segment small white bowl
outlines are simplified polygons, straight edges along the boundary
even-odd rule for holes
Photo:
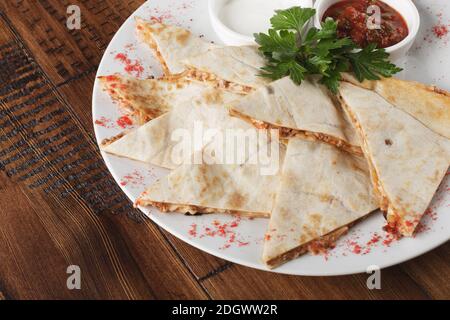
[[[413,44],[417,36],[420,25],[420,16],[416,6],[411,0],[381,0],[396,10],[402,15],[406,22],[409,30],[408,36],[400,42],[384,49],[390,54],[390,61],[398,61],[405,56]],[[316,10],[316,15],[314,19],[314,24],[316,28],[321,28],[321,22],[324,14],[327,9],[334,4],[343,0],[316,0],[314,7]]]
[[[253,37],[245,34],[243,34],[231,29],[231,27],[226,25],[222,19],[220,14],[222,9],[226,2],[231,0],[208,0],[209,9],[209,13],[212,25],[215,31],[218,35],[221,40],[227,45],[239,46],[244,45],[254,45],[256,44]],[[278,9],[284,9],[292,6],[313,7],[313,0],[284,0],[285,8],[275,8]],[[260,32],[265,32],[268,30],[260,30]],[[263,0],[266,1],[272,1],[270,0]]]

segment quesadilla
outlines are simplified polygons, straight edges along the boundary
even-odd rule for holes
[[[145,43],[154,51],[157,58],[161,64],[165,75],[171,75],[178,74],[186,70],[181,62],[184,58],[205,52],[218,46],[205,41],[194,35],[188,30],[172,25],[168,25],[155,21],[147,21],[136,16],[136,27],[138,35],[142,40]]]
[[[206,164],[208,163],[182,165],[147,189],[138,199],[136,204],[142,206],[153,206],[164,212],[176,212],[192,214],[224,213],[252,217],[269,217],[273,205],[273,201],[279,184],[279,172],[277,168],[272,174],[264,175],[261,170],[263,165],[259,158],[261,149],[255,153],[247,153],[245,160],[240,164]],[[266,141],[262,144],[266,144],[267,148],[278,148],[277,156],[273,157],[269,160],[275,164],[282,163],[284,155],[284,147],[276,142],[271,142]],[[252,131],[258,131],[252,127]],[[258,147],[263,146],[259,143]]]
[[[202,104],[196,104],[194,99],[189,101],[175,106],[173,110],[156,119],[149,122],[138,128],[111,139],[107,139],[102,143],[101,148],[105,152],[119,156],[155,165],[169,169],[175,169],[181,164],[190,160],[191,153],[186,151],[184,155],[179,153],[184,150],[179,150],[182,142],[180,135],[196,141],[191,141],[192,147],[192,153],[201,150],[204,146],[212,141],[214,137],[214,132],[203,140],[203,132],[209,129],[217,130],[218,133],[226,129],[236,129],[249,130],[251,126],[237,118],[230,117],[227,109],[222,106]],[[196,147],[194,151],[194,143]]]
[[[343,80],[353,84],[376,92],[393,105],[409,114],[437,133],[449,139],[450,139],[450,93],[434,86],[427,86],[420,83],[392,78],[386,78],[376,81],[365,81],[361,83],[350,74],[343,74]]]
[[[225,89],[240,93],[248,93],[257,88],[269,84],[269,80],[260,76],[260,68],[265,65],[265,59],[256,46],[247,46],[237,47],[229,46],[231,47],[215,48],[195,56],[191,55],[182,61],[188,70],[186,75],[190,78],[199,81],[208,83],[218,88]]]
[[[280,129],[280,136],[287,138],[294,136],[319,140],[332,144],[349,152],[362,155],[359,140],[350,122],[346,117],[339,104],[331,95],[325,86],[321,85],[316,78],[305,79],[299,87],[289,77],[285,77],[257,90],[251,94],[230,104],[230,111],[231,115],[238,117],[259,127]]]
[[[274,204],[264,244],[263,259],[267,266],[272,268],[291,260],[309,251],[316,254],[333,245],[337,238],[346,233],[350,225],[366,216],[377,208],[376,200],[370,181],[369,172],[364,158],[350,154],[324,143],[294,138],[289,140],[282,172],[280,184]]]
[[[362,140],[362,148],[370,168],[372,181],[380,200],[380,208],[387,213],[388,225],[397,232],[405,236],[411,236],[427,208],[447,171],[450,161],[450,149],[449,140],[431,130],[421,122],[404,111],[395,107],[376,93],[353,85],[349,83],[341,83],[339,95],[345,109],[349,115]]]
[[[187,102],[196,105],[206,105],[210,106],[219,105],[221,106],[240,97],[239,95],[207,86],[201,83],[181,78],[175,79],[168,78],[156,79],[147,79],[143,80],[118,74],[103,76],[99,77],[100,82],[104,90],[109,93],[112,99],[119,102],[120,106],[139,119],[140,124],[145,123],[170,111],[173,107]]]

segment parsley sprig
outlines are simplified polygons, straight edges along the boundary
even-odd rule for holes
[[[255,35],[256,42],[260,45],[259,49],[267,59],[267,64],[262,69],[261,76],[276,80],[289,75],[295,83],[299,84],[304,80],[306,75],[316,74],[321,75],[321,82],[330,89],[333,93],[337,93],[342,72],[353,71],[358,81],[369,80],[379,80],[380,76],[389,77],[403,70],[388,61],[389,55],[384,49],[378,49],[375,44],[371,44],[361,50],[350,38],[337,38],[337,23],[331,18],[327,18],[322,24],[322,29],[312,27],[303,33],[304,27],[315,14],[315,10],[310,8],[294,7],[286,10],[278,10],[271,20],[272,28],[268,30],[267,34],[261,33]]]

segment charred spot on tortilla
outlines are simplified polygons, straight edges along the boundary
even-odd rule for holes
[[[187,41],[191,35],[191,33],[189,31],[185,30],[176,35],[176,39],[179,44],[184,45],[185,45]]]
[[[245,201],[245,197],[240,194],[241,193],[234,193],[232,194],[228,202],[231,206],[235,207],[239,207],[243,205]]]
[[[385,139],[385,145],[390,146],[394,145],[393,144],[392,140],[390,139]]]
[[[204,100],[209,104],[214,103],[216,104],[223,103],[223,98],[222,91],[216,89],[212,89],[207,91],[203,94],[203,96]]]
[[[267,89],[267,93],[270,95],[274,94],[275,90],[274,89],[271,85],[269,85],[265,88]]]

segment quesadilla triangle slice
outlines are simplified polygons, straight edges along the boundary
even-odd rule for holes
[[[253,127],[237,118],[230,117],[228,110],[221,105],[207,104],[196,104],[196,99],[185,103],[175,106],[173,110],[129,132],[124,133],[102,142],[101,147],[102,151],[118,156],[123,157],[169,169],[175,169],[180,165],[189,161],[192,153],[200,150],[214,138],[214,132],[206,137],[207,130],[215,130],[216,134],[228,129],[234,129],[247,130]],[[186,149],[191,146],[193,152],[183,151],[184,142],[188,143]],[[203,133],[206,134],[203,140]]]
[[[240,97],[239,95],[207,86],[201,83],[181,78],[175,79],[170,78],[154,79],[146,79],[144,80],[118,74],[99,77],[102,88],[110,95],[113,100],[119,102],[120,107],[132,115],[138,118],[139,122],[143,124],[168,112],[175,106],[188,102],[197,105],[201,105],[206,104],[210,106],[215,105],[221,105],[234,100]]]
[[[265,59],[256,46],[242,46],[238,47],[230,46],[225,47],[215,48],[195,56],[190,56],[183,60],[183,62],[187,69],[187,76],[192,79],[208,83],[216,87],[246,94],[257,88],[269,84],[269,80],[260,76],[260,70],[265,64]]]
[[[149,46],[154,52],[162,67],[165,74],[170,75],[178,74],[186,70],[181,61],[185,58],[191,56],[200,54],[218,46],[206,41],[205,41],[194,35],[188,30],[177,26],[164,24],[157,21],[148,21],[136,16],[136,27],[137,33],[141,40]]]
[[[322,141],[334,145],[354,154],[362,155],[359,139],[350,121],[347,117],[336,99],[329,93],[327,88],[319,83],[317,78],[312,77],[304,80],[300,86],[294,83],[289,77],[285,77],[257,90],[253,93],[230,104],[230,114],[251,123],[257,127],[280,129],[280,135],[285,138],[294,137],[294,136]]]
[[[350,226],[377,209],[376,198],[372,187],[366,161],[361,157],[350,154],[324,143],[296,138],[291,138],[288,144],[280,184],[275,201],[265,239],[263,254],[263,260],[269,268],[276,267],[307,252],[315,254],[320,253],[326,249],[334,246],[334,242],[341,236],[346,233]]]
[[[450,161],[450,149],[449,140],[436,133],[407,113],[395,107],[376,93],[344,82],[340,86],[340,98],[345,109],[351,118],[362,139],[362,147],[370,168],[372,181],[380,200],[380,208],[387,213],[388,225],[397,232],[405,236],[412,236],[415,229],[427,208],[447,171]]]
[[[269,163],[275,170],[266,175],[262,169],[268,164],[261,162],[257,154],[248,153],[248,157],[241,164],[209,164],[205,162],[198,164],[186,164],[179,167],[147,189],[139,198],[135,204],[142,206],[153,206],[164,212],[175,212],[193,214],[226,213],[250,217],[269,217],[273,205],[273,201],[279,184],[279,167],[282,163],[284,156],[284,149],[282,144],[266,142],[266,147],[273,151],[274,147],[280,151],[272,153]],[[252,131],[258,131],[252,127]]]
[[[423,84],[411,81],[407,81],[394,78],[386,78],[376,81],[365,81],[361,83],[351,74],[343,74],[343,80],[353,84],[376,92],[393,105],[407,113],[421,122],[426,126],[435,132],[449,139],[450,139],[450,93],[434,86],[427,86]]]

